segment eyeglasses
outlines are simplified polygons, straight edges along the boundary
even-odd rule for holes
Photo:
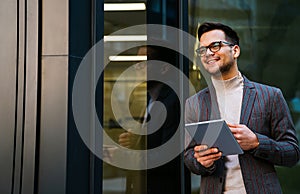
[[[218,42],[213,42],[207,46],[202,46],[197,49],[196,48],[196,53],[200,56],[204,56],[206,53],[208,48],[211,52],[213,52],[214,53],[219,51],[223,45],[234,46],[234,44],[224,41],[216,41]]]

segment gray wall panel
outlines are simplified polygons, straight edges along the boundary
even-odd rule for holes
[[[13,161],[14,135],[15,129],[16,89],[17,47],[18,49],[17,40],[17,1],[7,0],[2,0],[0,8],[0,68],[0,124],[0,168],[0,193],[10,193],[12,185]]]
[[[40,152],[39,184],[39,193],[44,194],[61,194],[65,193],[66,169],[67,123],[67,102],[68,94],[67,96],[68,88],[68,56],[44,56],[42,59],[42,76],[41,117]]]
[[[42,34],[41,38],[42,42],[41,55],[41,97],[40,140],[39,161],[38,194],[64,194],[66,190],[66,186],[67,140],[67,124],[68,90],[68,18],[69,0],[44,0],[41,7],[42,19]]]

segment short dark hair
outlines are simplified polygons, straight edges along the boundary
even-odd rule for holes
[[[175,51],[170,49],[166,47],[157,46],[153,45],[147,45],[147,60],[154,60],[163,61],[168,63],[172,65],[176,65],[177,59],[176,57],[177,55]]]
[[[206,23],[201,24],[199,28],[198,29],[198,37],[200,41],[201,36],[205,33],[214,30],[222,30],[225,34],[227,42],[228,41],[236,45],[239,45],[239,38],[237,32],[235,31],[230,27],[221,23],[208,22],[204,22]]]

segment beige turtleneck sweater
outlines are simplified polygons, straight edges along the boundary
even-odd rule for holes
[[[240,72],[237,76],[227,80],[220,80],[212,79],[212,82],[216,90],[217,100],[219,107],[221,118],[225,120],[226,122],[234,124],[238,124],[240,121],[241,108],[243,92],[243,78]],[[227,194],[241,194],[246,193],[241,170],[239,162],[238,155],[231,155],[226,157],[225,158],[226,178],[225,182],[224,193]]]

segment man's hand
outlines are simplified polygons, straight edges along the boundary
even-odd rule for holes
[[[217,160],[221,158],[222,154],[217,148],[209,148],[205,145],[194,146],[194,152],[195,152],[194,156],[199,163],[203,166],[207,168],[211,167],[214,163]]]
[[[255,133],[250,130],[246,125],[238,124],[230,124],[226,123],[229,127],[235,138],[243,150],[248,150],[255,149],[257,146],[258,148],[259,143],[258,139]]]
[[[118,141],[121,146],[128,148],[132,148],[136,146],[138,141],[138,137],[137,135],[132,133],[129,131],[127,132],[123,132],[125,133],[120,134]]]

